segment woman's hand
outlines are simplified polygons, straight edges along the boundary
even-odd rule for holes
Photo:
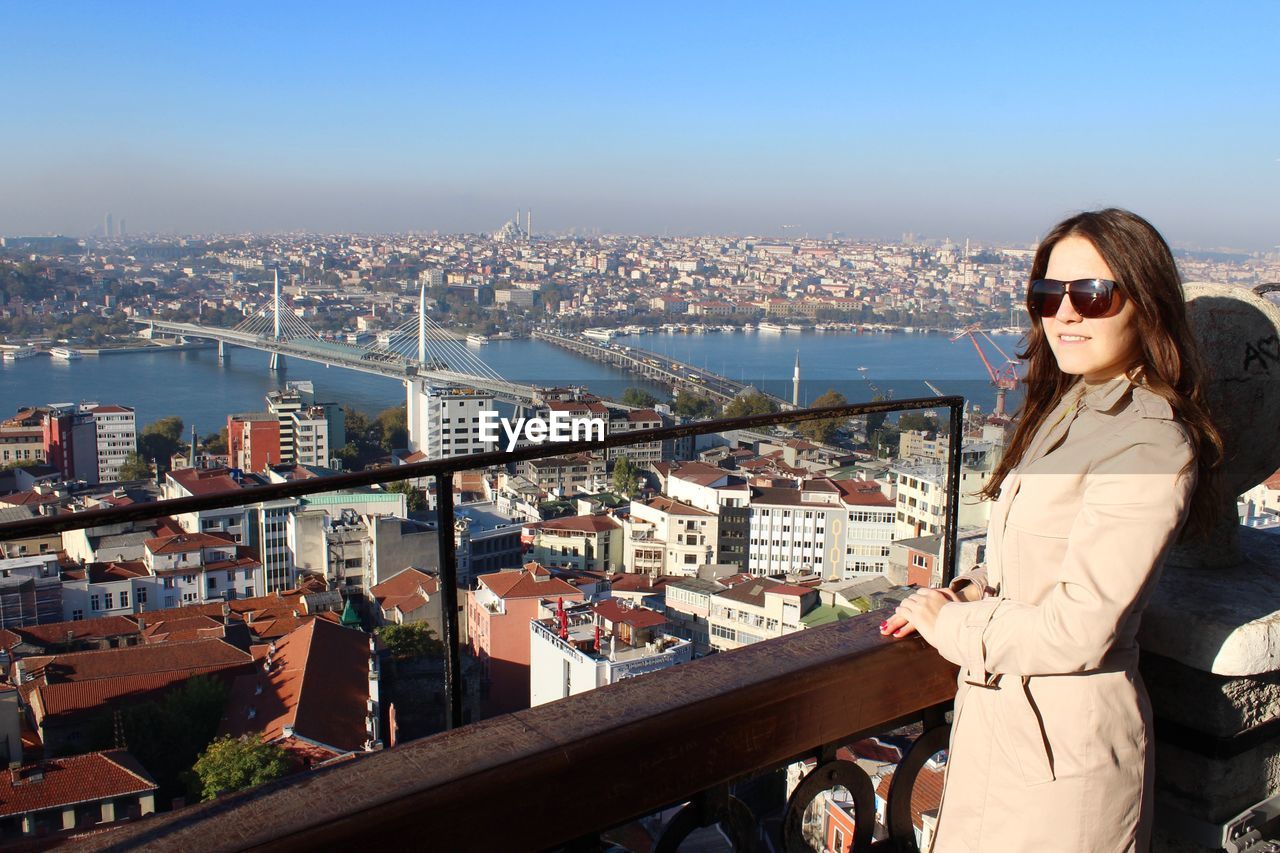
[[[937,614],[945,604],[962,600],[957,593],[947,588],[931,588],[919,590],[903,602],[889,619],[881,623],[880,630],[882,635],[898,638],[905,637],[918,630],[927,642],[937,618]]]

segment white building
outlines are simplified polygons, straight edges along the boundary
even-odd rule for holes
[[[323,467],[329,467],[333,451],[330,440],[328,415],[324,406],[308,406],[290,413],[294,460],[296,464]]]
[[[789,634],[803,629],[802,617],[821,603],[818,588],[797,585],[766,577],[740,583],[711,595],[711,606],[708,620],[711,648],[718,650],[729,650],[753,643]]]
[[[667,619],[657,612],[618,601],[606,600],[595,604],[568,604],[559,612],[544,605],[549,617],[530,621],[530,705],[535,706],[582,693],[625,679],[660,670],[692,659],[692,642],[664,632]]]
[[[433,386],[422,380],[409,382],[407,418],[410,450],[424,452],[431,460],[484,452],[494,449],[492,444],[481,440],[481,413],[493,410],[493,395],[479,389]]]
[[[144,561],[149,574],[160,580],[159,588],[162,602],[147,602],[149,609],[164,608],[250,597],[263,593],[265,581],[261,563],[251,557],[241,555],[236,544],[221,536],[183,533],[147,539]]]
[[[913,465],[896,465],[891,469],[897,486],[896,509],[894,539],[903,539],[939,533],[945,529],[946,493],[946,481],[947,473],[945,464],[928,463]]]
[[[659,495],[647,501],[632,501],[630,511],[624,524],[626,533],[623,561],[626,571],[653,575],[697,576],[698,567],[717,562],[717,546],[719,535],[719,518],[716,513]]]
[[[99,477],[99,482],[117,482],[122,468],[129,453],[137,451],[135,410],[130,407],[114,405],[100,405],[96,403],[85,403],[83,407],[93,415],[96,430]]]

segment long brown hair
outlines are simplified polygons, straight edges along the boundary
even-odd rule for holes
[[[1198,478],[1183,536],[1207,537],[1218,520],[1221,500],[1218,470],[1223,454],[1222,439],[1212,421],[1204,397],[1205,368],[1189,326],[1180,276],[1167,243],[1150,223],[1129,211],[1110,207],[1101,211],[1078,213],[1055,226],[1037,247],[1029,280],[1044,278],[1053,246],[1070,235],[1088,239],[1111,269],[1125,298],[1133,302],[1142,351],[1132,368],[1141,370],[1144,386],[1168,401],[1189,435],[1194,455],[1184,470],[1196,465]],[[1024,401],[1016,416],[1018,421],[1008,448],[985,487],[976,494],[985,499],[996,499],[1005,476],[1020,462],[1038,428],[1078,377],[1060,371],[1039,318],[1032,314],[1027,350],[1016,355],[1027,363]]]

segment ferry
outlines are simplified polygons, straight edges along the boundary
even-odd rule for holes
[[[615,331],[610,329],[596,328],[590,328],[583,331],[583,336],[589,339],[602,342],[608,342],[616,335]]]
[[[789,324],[785,326],[785,332],[790,333],[801,333],[805,331],[805,327],[801,325],[797,324]]]
[[[771,334],[783,334],[785,331],[785,327],[778,324],[766,321],[761,321],[757,327],[759,332]]]
[[[474,346],[484,346],[489,343],[489,339],[483,335],[475,334],[471,334],[466,337],[466,344]]]
[[[12,346],[5,346],[3,350],[3,360],[10,362],[25,359],[33,356],[37,354],[37,350],[33,347],[29,345],[14,345]]]
[[[50,347],[49,352],[54,359],[68,361],[82,359],[82,354],[77,350],[66,347]]]

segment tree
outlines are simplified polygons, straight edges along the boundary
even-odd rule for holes
[[[675,414],[682,417],[694,419],[706,417],[713,417],[721,413],[721,408],[715,401],[707,397],[681,389],[677,393],[672,404],[672,409]]]
[[[726,406],[724,413],[726,417],[741,417],[773,413],[778,411],[778,406],[774,401],[757,391],[752,391],[737,397]]]
[[[149,479],[153,474],[151,465],[136,451],[130,451],[127,455],[118,475],[120,481]]]
[[[872,445],[873,449],[877,448],[875,434],[880,431],[883,427],[886,417],[886,413],[870,413],[865,416],[866,424],[866,435],[867,439]],[[872,402],[884,402],[885,398],[882,394],[876,393],[872,399]]]
[[[628,387],[622,394],[620,402],[624,405],[640,408],[650,408],[656,405],[659,401],[653,394],[636,387]]]
[[[180,450],[182,446],[181,440],[184,426],[182,419],[176,416],[169,416],[161,419],[145,426],[138,440],[138,454],[147,459],[160,459],[166,463],[172,455]]]
[[[442,641],[434,637],[434,633],[426,623],[411,623],[407,624],[388,624],[375,629],[376,636],[390,651],[395,661],[406,661],[429,656],[443,655],[444,647]]]
[[[228,439],[229,437],[227,428],[223,427],[218,433],[211,433],[205,436],[202,440],[202,444],[206,453],[217,454],[224,454],[228,452]]]
[[[921,412],[904,412],[898,416],[897,427],[899,431],[920,431],[932,435],[936,426],[936,421]]]
[[[193,769],[200,782],[202,799],[211,800],[220,793],[237,791],[279,778],[289,772],[290,768],[286,753],[280,746],[262,742],[260,734],[250,733],[237,738],[227,735],[212,741],[196,761]]]
[[[408,441],[407,406],[402,405],[388,408],[379,413],[376,419],[376,423],[381,447],[389,452],[398,448],[407,447]]]
[[[809,421],[798,424],[796,428],[799,433],[814,441],[822,443],[830,443],[844,420],[839,417],[819,420]],[[817,408],[846,405],[848,401],[843,395],[833,389],[829,390],[812,402],[812,407]]]
[[[638,493],[640,484],[640,473],[626,455],[621,455],[615,463],[612,480],[614,491],[628,498],[633,497]]]
[[[386,486],[386,491],[406,495],[406,501],[407,509],[410,513],[422,511],[427,509],[427,501],[422,491],[414,486],[407,480],[392,482]]]

